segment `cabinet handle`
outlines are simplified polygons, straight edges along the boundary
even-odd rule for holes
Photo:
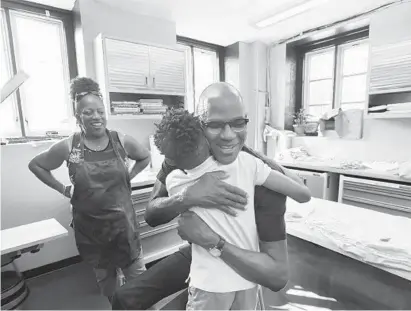
[[[145,84],[147,87],[148,83],[148,77],[146,75],[145,80]]]
[[[153,77],[153,85],[155,88],[155,77]]]

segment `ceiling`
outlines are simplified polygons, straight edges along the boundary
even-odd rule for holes
[[[139,14],[151,15],[175,21],[178,35],[225,46],[229,45],[238,41],[250,42],[258,40],[268,43],[273,43],[297,35],[301,32],[350,17],[370,10],[395,0],[325,0],[322,4],[311,10],[263,29],[256,28],[252,24],[258,21],[306,0],[91,0],[105,3],[129,11],[134,11]],[[76,0],[29,0],[65,9],[71,10]]]

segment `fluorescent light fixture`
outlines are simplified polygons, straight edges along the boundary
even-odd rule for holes
[[[302,13],[311,9],[319,5],[328,1],[329,0],[309,0],[309,1],[288,9],[284,11],[262,20],[256,23],[256,27],[263,28],[274,24],[292,17]]]

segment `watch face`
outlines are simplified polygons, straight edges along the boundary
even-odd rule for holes
[[[214,257],[220,257],[221,253],[221,251],[220,250],[216,248],[213,248],[209,250],[210,254]]]

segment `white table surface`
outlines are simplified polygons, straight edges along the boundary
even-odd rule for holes
[[[12,228],[1,230],[1,255],[3,255],[26,248],[51,241],[68,235],[68,231],[56,220],[53,218]]]
[[[339,168],[337,164],[329,165],[326,163],[319,162],[299,161],[288,162],[286,161],[278,161],[278,163],[282,165],[290,168],[303,169],[314,170],[326,172],[336,173],[344,175],[350,175],[354,176],[380,179],[390,181],[394,181],[407,183],[411,184],[411,180],[399,177],[399,175],[389,172],[372,169],[345,169]]]
[[[302,239],[349,257],[358,260],[411,281],[411,269],[410,271],[377,265],[362,260],[351,253],[340,247],[310,224],[311,221],[319,220],[323,223],[329,222],[330,226],[335,223],[335,219],[349,225],[345,227],[332,228],[341,231],[337,233],[344,234],[350,232],[358,232],[361,237],[361,241],[367,241],[374,242],[385,236],[391,236],[396,246],[404,250],[407,254],[411,254],[411,219],[403,217],[390,215],[354,206],[320,199],[314,198],[309,202],[302,204],[288,198],[286,217],[287,227],[287,233],[291,235]],[[288,217],[293,215],[300,215],[302,218]],[[387,246],[391,246],[390,242],[386,242]]]
[[[147,186],[152,185],[155,183],[157,174],[158,174],[159,170],[151,168],[151,169],[140,172],[136,177],[131,180],[131,186],[134,187]]]

